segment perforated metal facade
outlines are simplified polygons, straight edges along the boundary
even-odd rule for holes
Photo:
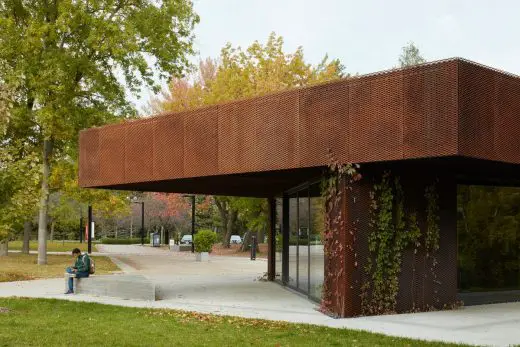
[[[331,148],[340,160],[361,163],[368,162],[457,155],[468,155],[488,159],[518,162],[520,157],[500,151],[516,147],[519,137],[515,136],[520,129],[517,119],[509,112],[520,109],[519,98],[514,98],[520,91],[520,82],[517,78],[461,60],[450,60],[406,69],[386,72],[273,94],[257,98],[237,101],[188,112],[164,115],[157,117],[82,131],[80,138],[80,185],[87,187],[135,184],[134,189],[145,183],[196,177],[261,172],[327,165],[327,150]],[[486,131],[491,126],[495,132]]]

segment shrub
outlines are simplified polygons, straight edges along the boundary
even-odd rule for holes
[[[101,240],[101,244],[118,244],[122,245],[137,244],[141,244],[141,238],[135,238],[121,239],[109,238],[105,238]],[[149,238],[145,238],[144,240],[144,244],[149,244],[150,242]]]
[[[202,229],[204,230],[200,230],[194,235],[194,239],[195,251],[198,252],[210,252],[212,249],[213,244],[217,241],[217,237],[216,233],[208,229]]]
[[[290,236],[289,243],[289,245],[294,246],[296,245],[303,246],[309,245],[309,239],[307,238],[300,238],[299,240],[297,236]],[[277,252],[281,252],[283,247],[283,235],[281,234],[277,234],[276,237],[276,250]],[[311,242],[312,245],[317,244]]]

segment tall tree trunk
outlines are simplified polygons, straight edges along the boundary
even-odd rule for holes
[[[39,210],[38,229],[38,265],[43,265],[47,264],[47,229],[48,215],[49,193],[48,181],[50,174],[50,159],[53,147],[53,139],[45,139],[43,143],[43,152],[42,175],[41,193]]]
[[[228,247],[229,247],[229,244],[226,246],[225,242],[226,238],[226,236],[225,238],[227,228],[228,220],[228,214],[227,205],[226,201],[221,201],[219,197],[215,197],[215,203],[219,212],[221,219],[223,231],[224,234],[222,243],[224,247]]]
[[[251,233],[250,231],[246,231],[244,235],[242,240],[242,244],[240,250],[243,252],[245,252],[249,250],[250,249],[251,239]]]
[[[8,241],[7,239],[5,240],[0,240],[0,256],[7,256],[8,254]]]
[[[233,232],[237,219],[238,215],[238,211],[231,209],[228,216],[227,222],[225,226],[225,233],[223,242],[223,246],[226,248],[230,248],[230,238]]]
[[[165,236],[164,230],[164,226],[161,226],[160,229],[160,238],[161,242],[159,243],[164,244],[165,244],[164,236]]]
[[[24,224],[24,233],[23,238],[22,253],[25,254],[29,254],[30,248],[30,239],[32,228],[32,223],[29,221],[25,221]]]

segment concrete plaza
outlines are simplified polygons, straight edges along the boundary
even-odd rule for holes
[[[191,253],[172,253],[166,250],[137,246],[112,246],[104,245],[99,248],[100,253],[110,256],[122,269],[125,273],[143,275],[156,284],[159,300],[154,302],[148,301],[127,300],[80,295],[68,296],[63,295],[63,279],[52,279],[18,282],[0,283],[0,297],[7,297],[11,296],[66,299],[76,301],[85,301],[124,306],[177,309],[217,314],[232,315],[249,318],[257,318],[322,325],[337,328],[358,329],[390,335],[421,339],[482,345],[504,346],[520,344],[520,303],[512,303],[466,307],[459,310],[340,319],[333,319],[317,311],[317,304],[298,294],[288,290],[275,283],[259,280],[264,274],[267,268],[266,260],[251,261],[247,258],[235,257],[211,257],[208,263],[195,262],[194,257]]]

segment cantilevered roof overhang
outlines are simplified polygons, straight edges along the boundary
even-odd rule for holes
[[[186,112],[165,114],[150,118],[85,130],[80,133],[80,159],[79,182],[82,187],[250,196],[270,196],[303,181],[316,177],[328,163],[329,150],[342,162],[370,163],[441,158],[472,158],[511,165],[520,164],[520,77],[461,59],[454,58],[403,69],[386,71],[239,101],[230,102]]]

